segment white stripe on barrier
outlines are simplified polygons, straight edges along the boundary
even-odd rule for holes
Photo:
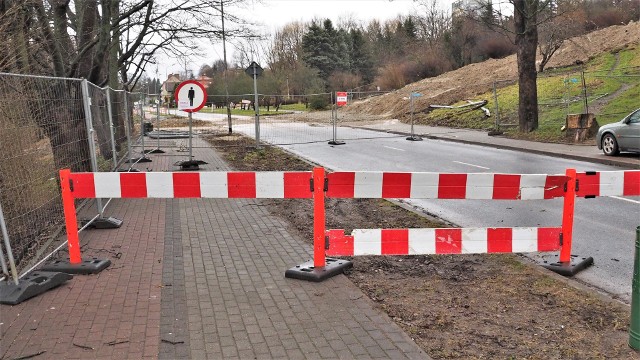
[[[149,172],[145,173],[147,196],[149,198],[173,198],[174,194],[173,181],[173,173],[157,172]]]
[[[201,172],[200,175],[200,186],[201,196],[204,198],[228,198],[228,177],[226,172]]]
[[[381,229],[357,229],[353,231],[354,239],[354,255],[381,255],[382,252],[381,247]]]
[[[120,173],[114,172],[108,173],[94,173],[94,182],[96,198],[110,198],[112,197],[117,198],[121,197]]]
[[[382,192],[383,172],[355,172],[354,193],[354,198],[382,198]]]
[[[435,235],[435,229],[427,228],[422,228],[420,229],[408,229],[408,246],[410,255],[419,254],[436,254]]]
[[[623,194],[624,182],[624,172],[616,171],[604,171],[600,173],[599,195],[602,196],[620,195]]]
[[[439,173],[412,173],[412,177],[410,193],[411,193],[411,198],[438,198],[439,182]]]
[[[537,228],[530,228],[522,227],[520,228],[513,228],[512,233],[512,252],[516,253],[519,252],[535,252],[538,250],[537,233]]]
[[[466,192],[466,199],[493,199],[493,194],[494,174],[488,173],[470,173],[467,175]]]
[[[284,198],[284,172],[256,172],[256,198]]]
[[[519,197],[523,200],[544,199],[544,189],[547,177],[547,175],[543,174],[522,174],[520,180],[521,196]]]
[[[462,240],[462,254],[488,253],[488,242],[487,229],[483,228],[464,228],[461,230]]]

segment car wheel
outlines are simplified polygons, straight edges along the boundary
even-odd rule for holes
[[[618,154],[619,151],[617,142],[615,138],[612,134],[608,133],[603,136],[602,143],[602,148],[605,155],[610,156]]]

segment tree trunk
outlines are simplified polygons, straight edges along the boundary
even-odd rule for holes
[[[514,8],[514,17],[516,36],[515,40],[517,47],[517,58],[519,82],[519,103],[518,108],[519,126],[520,132],[530,132],[538,128],[537,86],[536,59],[536,52],[538,40],[537,25],[538,0],[513,0]]]

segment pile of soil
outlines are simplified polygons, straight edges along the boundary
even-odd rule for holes
[[[510,80],[517,79],[517,71],[516,54],[502,59],[491,59],[480,63],[472,64],[436,77],[426,79],[410,84],[399,90],[383,95],[356,102],[344,108],[344,112],[356,114],[381,115],[387,117],[397,118],[404,117],[407,111],[407,101],[402,99],[412,92],[418,92],[424,95],[414,100],[416,112],[425,111],[431,104],[448,105],[467,99],[472,99],[476,96],[491,91],[494,80]],[[546,68],[562,67],[572,65],[578,60],[584,62],[600,54],[607,52],[614,52],[640,43],[640,22],[633,22],[626,25],[613,26],[570,39],[556,52],[548,64]]]
[[[627,346],[630,307],[583,289],[578,289],[565,279],[529,263],[518,255],[504,254],[500,255],[374,256],[352,258],[355,267],[347,276],[403,329],[432,357],[440,359],[479,358],[567,358],[578,359],[609,358],[632,359],[640,356]],[[327,199],[327,229],[380,228],[448,227],[442,222],[422,216],[381,199]],[[253,148],[253,140],[235,136],[210,136],[204,138],[222,153],[227,162],[236,170],[251,171],[310,171],[312,165],[274,147]],[[310,200],[263,200],[271,213],[286,220],[290,230],[311,243],[312,235],[309,222],[313,215]]]

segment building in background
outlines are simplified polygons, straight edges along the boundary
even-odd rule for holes
[[[176,88],[179,84],[181,82],[179,74],[169,74],[167,78],[163,83],[161,87],[161,92],[162,104],[167,105],[173,103],[174,92]]]

